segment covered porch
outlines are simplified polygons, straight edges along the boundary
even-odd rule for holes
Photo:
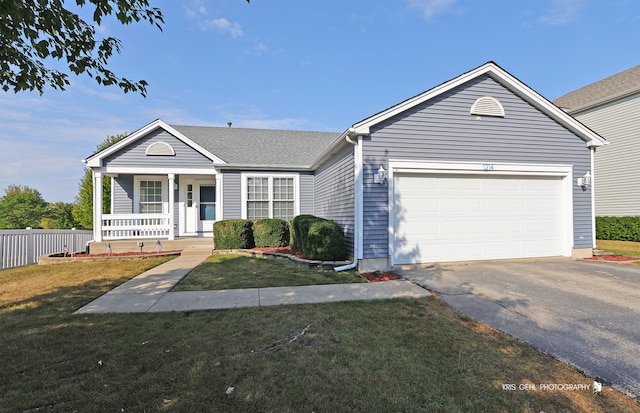
[[[138,173],[107,173],[93,171],[94,223],[94,242],[122,240],[143,240],[148,239],[173,241],[178,238],[212,238],[213,223],[222,216],[220,198],[221,176],[213,174],[189,174],[167,173],[162,175]],[[112,177],[110,213],[103,213],[103,202],[102,191],[95,188],[102,188],[104,176]]]

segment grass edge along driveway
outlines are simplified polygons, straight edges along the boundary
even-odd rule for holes
[[[599,395],[588,391],[540,391],[539,383],[588,384],[592,382],[572,368],[530,348],[523,343],[462,316],[434,298],[300,305],[188,313],[72,315],[73,311],[123,281],[162,261],[156,259],[24,267],[0,272],[0,411],[185,412],[201,411],[218,412],[369,412],[373,411],[438,412],[490,411],[495,412],[537,412],[580,411],[599,412],[638,411],[637,403],[606,386]]]

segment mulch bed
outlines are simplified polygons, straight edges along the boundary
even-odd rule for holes
[[[101,253],[95,254],[77,253],[73,255],[73,257],[80,258],[106,257],[125,257],[144,256],[164,254],[178,253],[182,250],[165,250],[158,252],[153,251],[147,252],[143,252],[137,251],[114,253]],[[67,257],[71,257],[71,255],[67,255]]]
[[[270,252],[283,254],[292,255],[304,259],[308,258],[300,251],[292,249],[289,245],[285,247],[265,247],[261,248],[255,247],[250,250],[255,250],[265,252]]]
[[[399,280],[402,278],[392,272],[377,271],[375,272],[364,272],[360,274],[371,282],[377,282],[395,280]]]
[[[615,255],[602,255],[598,256],[594,256],[591,258],[586,258],[586,260],[599,261],[612,261],[616,262],[635,261],[639,261],[640,259],[639,257],[634,257]]]

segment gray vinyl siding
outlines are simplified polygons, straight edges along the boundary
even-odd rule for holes
[[[301,173],[299,177],[300,187],[300,214],[314,214],[314,175],[310,173]]]
[[[354,223],[355,215],[354,204],[355,176],[353,147],[349,146],[316,171],[315,180],[315,202],[314,215],[334,220],[341,225],[345,233],[345,241],[348,253],[352,255],[354,244]]]
[[[598,148],[595,154],[595,164],[594,183],[596,216],[635,216],[640,215],[640,181],[636,179],[629,179],[636,176],[638,171],[638,160],[640,156],[640,115],[640,93],[632,96],[574,115],[580,121],[609,141],[609,145]]]
[[[143,166],[149,168],[212,168],[213,162],[198,152],[164,130],[157,130],[123,148],[119,151],[104,159],[104,165],[107,167],[138,167]],[[175,151],[175,156],[147,156],[145,152],[148,146],[157,142],[164,142],[170,145]]]
[[[389,225],[388,186],[373,183],[372,176],[381,165],[388,171],[388,158],[422,161],[446,161],[455,162],[557,164],[573,165],[573,183],[590,169],[590,152],[585,142],[488,76],[481,76],[383,122],[372,128],[370,136],[364,139],[363,152],[363,174],[364,258],[382,258],[388,256],[388,229]],[[584,191],[572,183],[574,208],[574,248],[592,248],[591,206],[590,190]],[[470,115],[470,109],[475,100],[483,96],[491,96],[499,100],[505,109],[505,117],[478,117]]]
[[[112,204],[113,208],[111,213],[116,214],[129,214],[133,213],[134,183],[133,175],[119,175],[119,176],[112,178]]]
[[[222,173],[223,195],[223,220],[232,219],[240,219],[242,215],[241,194],[241,175],[240,171],[225,171]]]

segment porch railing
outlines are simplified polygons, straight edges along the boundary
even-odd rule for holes
[[[102,216],[102,237],[104,240],[127,239],[162,238],[169,237],[172,230],[170,223],[170,218],[169,214],[107,214]]]
[[[43,255],[64,252],[74,253],[86,250],[86,245],[93,237],[93,232],[85,230],[47,230],[32,229],[28,230],[0,230],[0,269],[9,268],[31,264],[38,262],[38,258]]]

